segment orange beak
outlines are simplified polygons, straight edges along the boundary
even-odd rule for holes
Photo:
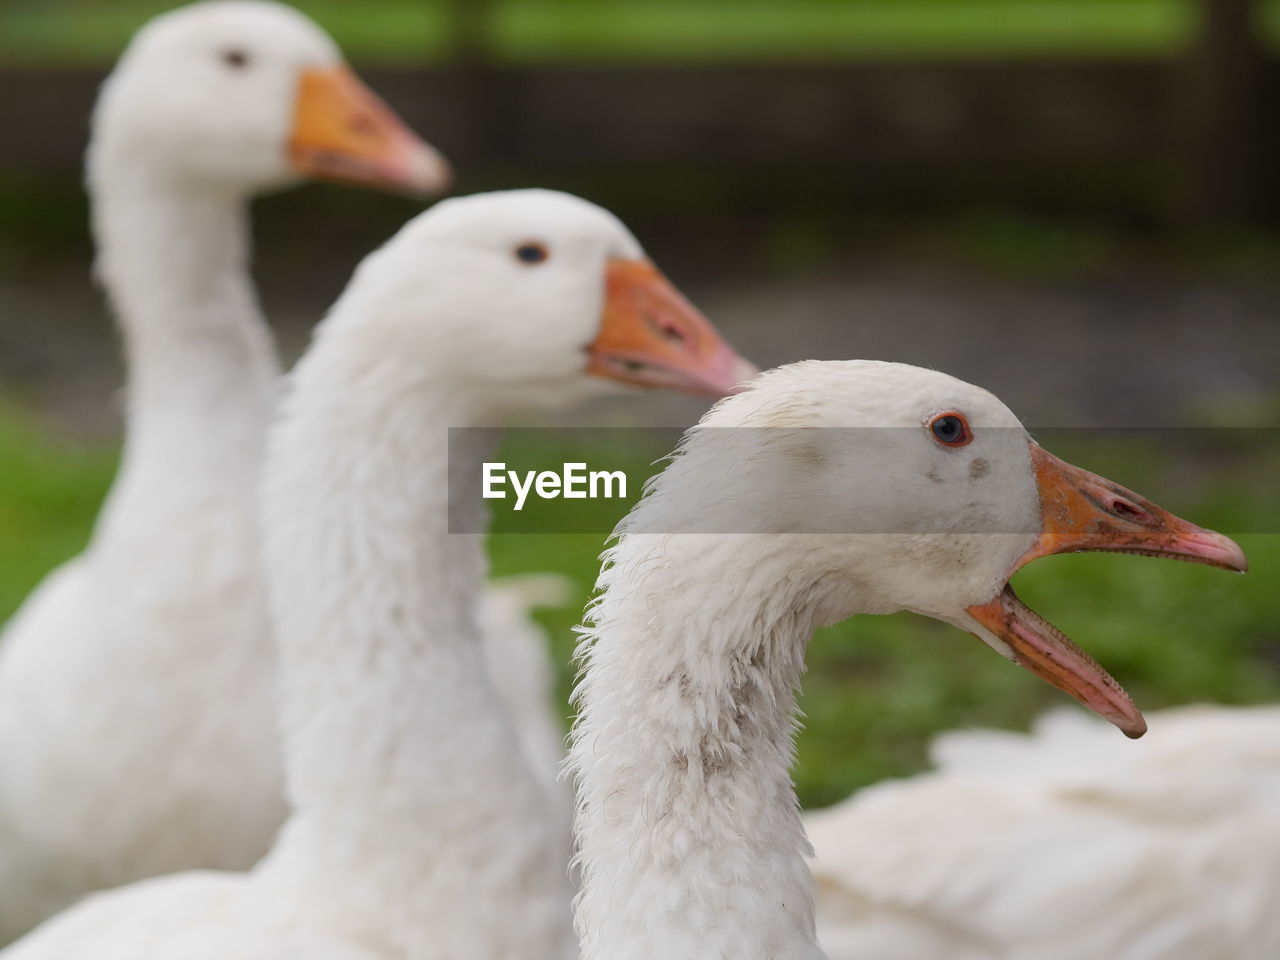
[[[589,348],[588,372],[635,385],[670,388],[717,398],[734,392],[759,371],[729,346],[708,320],[647,260],[611,260],[606,267],[606,299],[600,331]]]
[[[1042,535],[1020,565],[1042,556],[1072,552],[1103,551],[1174,557],[1240,572],[1247,571],[1247,560],[1238,544],[1223,535],[1191,524],[1114,482],[1060,460],[1036,444],[1030,444],[1043,520]]]
[[[1036,558],[1054,554],[1089,551],[1117,552],[1171,557],[1245,573],[1248,563],[1239,545],[1223,535],[1191,524],[1115,483],[1066,463],[1030,442],[1030,452],[1040,499],[1042,532],[1029,551],[1020,558],[1009,575]],[[1022,603],[1008,584],[991,601],[967,608],[974,621],[1004,644],[1013,660],[1117,726],[1131,738],[1146,732],[1146,722],[1124,689],[1084,651]]]
[[[294,123],[288,146],[289,161],[295,170],[305,176],[393,190],[428,194],[441,192],[449,186],[452,172],[441,154],[414,134],[379,97],[366,87],[346,65],[322,69],[306,69],[301,75],[295,104]]]

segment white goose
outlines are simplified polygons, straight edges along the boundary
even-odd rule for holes
[[[120,322],[129,373],[127,436],[122,466],[85,552],[48,576],[9,624],[0,643],[0,943],[91,890],[189,866],[246,867],[264,853],[284,814],[271,688],[272,653],[258,566],[254,501],[263,437],[277,390],[277,364],[249,277],[249,196],[306,175],[419,191],[439,190],[447,181],[446,165],[355,78],[326,34],[298,12],[270,3],[222,2],[197,5],[158,17],[138,34],[103,88],[95,113],[87,167],[100,276]]]
[[[895,364],[854,361],[801,363],[769,372],[707,414],[623,525],[599,584],[602,590],[581,649],[580,714],[568,762],[578,788],[577,835],[582,884],[575,914],[584,960],[820,959],[808,845],[790,778],[795,690],[802,674],[805,647],[815,627],[857,614],[912,610],[958,626],[1093,708],[1133,737],[1144,731],[1143,719],[1121,688],[1087,655],[1019,602],[1007,584],[1014,569],[1046,553],[1098,549],[1164,554],[1241,570],[1246,563],[1239,547],[1225,537],[1193,526],[1107,481],[1059,461],[1033,443],[1011,413],[991,394],[939,373]],[[865,918],[869,928],[883,919],[871,905]],[[873,946],[856,956],[881,959]]]
[[[10,948],[5,960],[97,958],[379,958],[401,960],[529,960],[573,957],[566,848],[547,796],[498,702],[477,641],[477,605],[485,567],[483,537],[448,532],[482,526],[481,469],[493,431],[449,441],[449,428],[495,424],[512,411],[566,404],[609,389],[609,379],[720,394],[752,371],[648,262],[631,234],[605,210],[560,193],[522,191],[449,200],[415,220],[362,264],[296,370],[268,449],[263,507],[267,576],[280,656],[281,706],[291,816],[270,855],[250,875],[196,873],[162,878],[103,894],[63,914]]]
[[[806,820],[815,848],[821,933],[832,956],[848,960],[871,955],[888,960],[949,960],[962,942],[978,956],[1020,960],[1071,960],[1083,956],[1133,960],[1266,960],[1280,955],[1280,777],[1280,709],[1189,707],[1151,715],[1151,732],[1138,750],[1127,749],[1099,723],[1071,711],[1050,713],[1027,735],[998,731],[951,732],[933,745],[937,771],[876,786]],[[886,916],[870,942],[864,918],[871,912]]]

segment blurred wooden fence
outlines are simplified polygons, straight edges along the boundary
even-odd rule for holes
[[[718,203],[765,213],[785,209],[828,214],[892,208],[927,211],[991,203],[1048,211],[1155,221],[1266,220],[1276,213],[1276,130],[1280,125],[1280,64],[1266,56],[1253,38],[1249,0],[1212,0],[1199,44],[1180,61],[1104,60],[855,64],[828,66],[629,66],[504,68],[488,65],[472,40],[450,68],[363,71],[373,86],[459,164],[463,190],[512,182],[578,187],[625,212],[629,205],[676,203],[713,214]],[[78,167],[98,73],[0,69],[0,168],[71,172]],[[483,20],[464,17],[461,36],[479,37]]]

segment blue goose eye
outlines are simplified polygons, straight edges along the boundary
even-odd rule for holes
[[[548,260],[549,252],[544,244],[536,242],[526,242],[515,248],[514,253],[517,260],[528,265],[536,265]]]
[[[951,447],[963,446],[971,442],[973,438],[972,432],[967,421],[962,414],[955,412],[947,412],[934,417],[930,422],[929,427],[931,432],[937,441],[946,446]]]

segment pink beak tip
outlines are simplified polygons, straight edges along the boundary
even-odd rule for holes
[[[1136,713],[1135,718],[1122,723],[1116,723],[1123,734],[1130,739],[1138,739],[1147,733],[1148,729],[1145,719],[1140,713]]]
[[[407,183],[414,190],[425,195],[432,195],[446,192],[453,184],[453,172],[451,166],[442,154],[428,144],[418,142],[406,157],[404,177]]]
[[[1192,554],[1215,563],[1225,568],[1241,574],[1247,573],[1249,566],[1248,560],[1242,548],[1231,538],[1213,531],[1204,531],[1203,535],[1194,537]]]
[[[743,391],[750,380],[754,379],[760,372],[760,368],[738,355],[735,360],[729,378],[731,386],[728,392],[733,393],[739,393]]]

